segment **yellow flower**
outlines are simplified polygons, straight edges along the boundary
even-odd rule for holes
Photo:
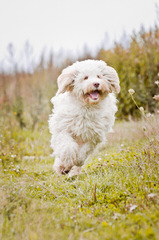
[[[17,115],[17,112],[14,112],[14,115]]]

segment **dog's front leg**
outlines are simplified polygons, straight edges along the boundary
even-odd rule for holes
[[[66,132],[60,132],[62,133],[54,134],[51,141],[52,149],[53,147],[54,151],[55,161],[53,167],[56,172],[60,174],[67,174],[70,170],[75,164],[77,161],[78,163],[78,152],[79,148],[77,143],[74,140],[70,134]]]
[[[82,167],[78,166],[73,166],[69,172],[68,175],[68,177],[72,177],[80,174],[81,173]]]

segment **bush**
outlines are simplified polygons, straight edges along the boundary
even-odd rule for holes
[[[136,93],[136,100],[139,106],[142,106],[148,111],[152,113],[157,106],[157,102],[152,99],[157,91],[157,87],[155,82],[158,78],[159,66],[159,29],[156,25],[154,29],[147,32],[142,28],[138,34],[133,34],[130,39],[128,47],[124,48],[125,47],[121,44],[116,43],[114,48],[111,50],[107,50],[101,49],[98,54],[98,59],[104,60],[107,64],[113,66],[117,71],[119,75],[121,86],[121,91],[118,96],[119,104],[118,118],[126,118],[131,115],[138,118],[138,111],[136,111],[136,107],[128,94],[128,89],[134,89]]]

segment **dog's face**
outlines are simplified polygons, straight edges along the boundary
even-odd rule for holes
[[[64,93],[65,91],[69,91],[80,101],[84,102],[84,103],[89,105],[93,104],[97,104],[102,100],[109,94],[107,93],[113,92],[113,91],[118,93],[120,91],[119,80],[118,76],[115,70],[111,67],[107,66],[105,62],[96,60],[84,60],[86,61],[77,62],[63,70],[62,74],[58,77],[58,94],[60,93]]]

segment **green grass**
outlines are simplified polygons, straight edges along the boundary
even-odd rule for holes
[[[132,239],[159,239],[159,207],[158,203],[159,185],[159,141],[155,135],[134,140],[128,140],[124,139],[124,147],[122,140],[114,141],[106,150],[95,157],[91,157],[84,167],[81,175],[70,179],[65,176],[58,176],[52,171],[53,159],[50,155],[51,151],[49,144],[50,137],[47,126],[43,126],[33,132],[26,129],[20,129],[14,124],[1,128],[0,141],[0,157],[1,161],[0,168],[0,239],[23,240],[27,239],[31,240],[58,239],[93,239],[103,239],[107,240]],[[119,124],[120,128],[122,128],[122,123]]]

